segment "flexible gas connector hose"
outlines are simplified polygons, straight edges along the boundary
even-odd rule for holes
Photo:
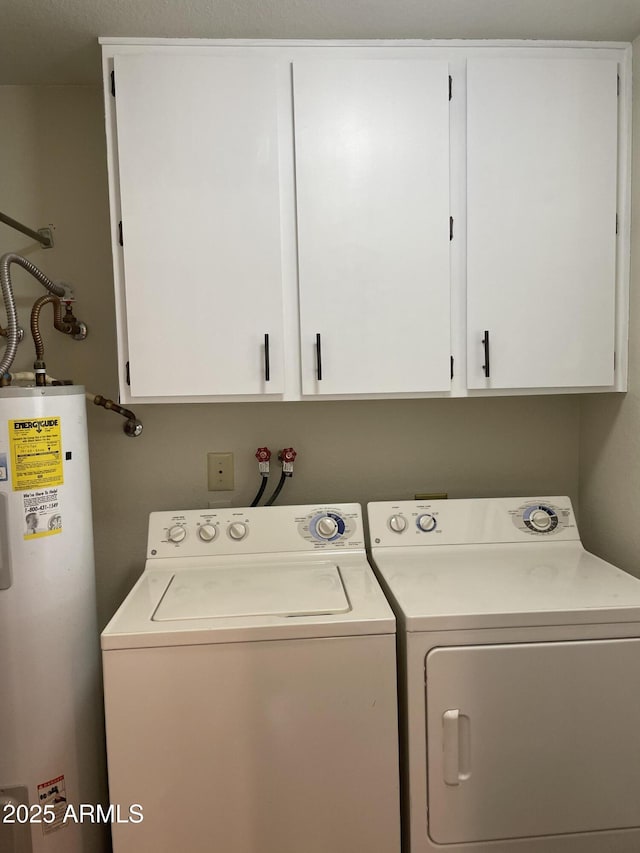
[[[54,317],[54,328],[63,333],[68,334],[72,333],[72,325],[63,321],[62,304],[57,296],[52,294],[48,294],[38,298],[32,307],[30,325],[36,353],[36,360],[40,360],[44,359],[44,345],[40,328],[40,314],[42,309],[45,305],[50,303],[53,305]]]
[[[65,290],[63,286],[55,283],[32,263],[22,256],[14,253],[7,253],[0,258],[0,286],[7,316],[7,345],[0,360],[0,376],[9,371],[16,354],[20,334],[18,328],[14,294],[9,271],[11,264],[15,263],[21,266],[35,278],[51,293],[59,297],[64,296]]]

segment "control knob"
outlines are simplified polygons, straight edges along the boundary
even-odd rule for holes
[[[407,526],[407,522],[405,517],[401,515],[392,515],[388,521],[388,525],[391,530],[392,531],[399,534],[405,531]]]
[[[316,533],[322,538],[328,540],[335,536],[338,531],[338,525],[335,519],[329,516],[323,516],[316,522]]]
[[[536,530],[542,532],[546,531],[551,527],[553,519],[551,515],[546,511],[542,509],[536,509],[529,516],[529,521],[532,527]]]
[[[230,538],[236,541],[239,541],[245,538],[248,532],[248,529],[246,524],[242,522],[234,522],[229,525],[228,530],[228,534]]]
[[[170,542],[177,543],[181,542],[185,539],[186,535],[186,530],[184,526],[178,525],[174,525],[169,529],[167,533],[167,537]]]
[[[435,516],[429,513],[427,513],[418,517],[417,521],[417,525],[421,531],[426,532],[430,532],[434,530],[437,524]]]
[[[201,525],[198,529],[198,535],[201,540],[205,542],[209,542],[213,541],[216,537],[218,532],[216,527],[209,523]]]

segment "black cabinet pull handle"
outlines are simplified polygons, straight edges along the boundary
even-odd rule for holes
[[[486,378],[490,378],[490,354],[489,331],[485,329],[483,338],[482,343],[484,347],[484,358],[485,362],[483,365],[484,374]]]
[[[321,341],[321,337],[320,333],[316,333],[316,350],[317,372],[317,379],[318,381],[322,380],[322,358]]]
[[[264,376],[265,382],[270,381],[270,363],[269,340],[269,334],[264,334]]]

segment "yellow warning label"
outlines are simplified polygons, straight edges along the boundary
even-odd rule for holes
[[[11,453],[13,490],[18,491],[43,487],[63,485],[62,443],[61,438],[61,420],[58,416],[25,420],[9,420],[9,436]]]

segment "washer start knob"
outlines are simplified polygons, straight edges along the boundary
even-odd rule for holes
[[[429,513],[427,513],[418,517],[417,521],[417,525],[420,530],[424,532],[432,532],[436,527],[437,522],[435,516]]]
[[[181,542],[185,539],[186,535],[186,530],[184,526],[178,525],[174,525],[169,529],[167,533],[167,537],[170,542],[177,543]]]
[[[322,538],[328,540],[335,536],[338,532],[338,525],[334,518],[330,516],[323,516],[316,522],[316,533]]]
[[[228,530],[228,534],[234,541],[239,541],[245,538],[248,532],[248,529],[246,524],[242,522],[234,522],[229,525]]]

